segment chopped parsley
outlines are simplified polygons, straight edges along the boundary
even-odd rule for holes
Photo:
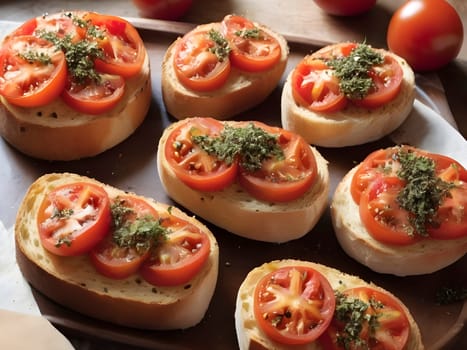
[[[254,27],[249,29],[245,28],[241,30],[236,31],[234,34],[242,38],[251,39],[260,39],[261,37],[261,32],[259,28],[258,27]]]
[[[133,209],[127,206],[124,199],[119,198],[111,205],[111,211],[113,222],[113,241],[120,247],[127,247],[134,248],[137,252],[141,254],[158,245],[161,241],[165,240],[169,232],[168,229],[161,225],[161,219],[156,219],[148,214],[134,219],[129,217],[136,214]]]
[[[230,51],[231,50],[228,42],[225,38],[219,31],[212,29],[208,31],[209,39],[213,41],[215,45],[213,47],[209,48],[209,51],[217,56],[218,60],[221,62],[229,55]]]
[[[335,291],[336,301],[336,307],[334,316],[337,321],[343,325],[343,329],[337,333],[337,344],[347,350],[356,348],[361,349],[369,349],[369,344],[363,339],[361,339],[360,335],[364,327],[368,327],[369,339],[371,339],[376,329],[379,325],[377,313],[367,310],[371,308],[375,310],[384,307],[381,303],[371,298],[368,303],[356,298],[349,297],[342,293]]]
[[[413,152],[400,150],[396,155],[396,159],[400,162],[401,167],[397,174],[400,178],[406,181],[406,185],[399,193],[397,199],[399,205],[411,214],[410,219],[411,224],[417,233],[423,236],[427,236],[427,227],[438,227],[440,223],[436,221],[436,214],[440,205],[445,198],[451,196],[450,191],[454,185],[453,184],[442,180],[436,176],[434,159],[418,155]]]
[[[359,44],[352,50],[348,56],[336,57],[328,61],[327,64],[334,69],[336,77],[339,79],[339,87],[346,96],[351,99],[362,99],[367,95],[374,84],[373,81],[369,75],[369,71],[372,66],[383,63],[384,59],[383,56],[366,44]]]
[[[51,57],[45,53],[44,52],[30,51],[26,51],[28,52],[18,54],[20,55],[18,56],[31,64],[36,63],[38,63],[42,65],[47,65],[52,63]]]
[[[436,292],[435,299],[436,303],[440,305],[445,305],[467,300],[467,288],[463,287],[456,288],[448,287],[442,287]]]
[[[268,133],[260,127],[256,127],[253,123],[249,123],[246,127],[234,127],[226,124],[224,129],[217,138],[204,135],[199,135],[193,136],[193,142],[199,145],[206,152],[229,164],[238,159],[242,167],[249,172],[253,172],[260,169],[264,160],[274,157],[279,159],[283,159],[284,155],[282,150],[278,143],[277,136],[272,134]]]

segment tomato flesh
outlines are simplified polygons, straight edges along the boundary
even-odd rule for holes
[[[253,22],[241,16],[229,15],[224,18],[222,22],[223,32],[229,42],[231,50],[230,57],[233,65],[245,71],[257,72],[269,69],[277,64],[281,57],[281,48],[279,43],[276,39],[254,25]]]
[[[278,142],[284,154],[284,159],[280,159],[273,157],[262,162],[262,166],[260,170],[253,172],[249,172],[242,168],[239,173],[239,183],[254,197],[260,200],[272,202],[288,202],[297,199],[307,192],[314,183],[317,177],[317,166],[315,157],[310,147],[306,141],[298,135],[279,128],[267,127],[267,131],[278,136]],[[261,125],[259,122],[255,125]]]
[[[37,107],[45,105],[56,99],[60,94],[65,86],[67,73],[66,68],[65,57],[62,51],[57,51],[53,45],[49,42],[31,35],[26,35],[11,38],[0,51],[0,94],[6,98],[12,104],[23,107]],[[47,61],[41,61],[41,57],[47,57]]]
[[[206,233],[202,231],[192,224],[182,219],[173,217],[168,217],[163,220],[163,224],[170,232],[166,241],[157,247],[141,268],[140,273],[147,282],[157,286],[172,286],[181,285],[189,282],[202,269],[209,257],[210,251],[210,240]]]
[[[317,271],[309,267],[301,266],[282,267],[264,276],[258,283],[254,293],[254,314],[259,327],[272,340],[289,345],[300,345],[313,342],[325,331],[331,322],[335,307],[335,299],[333,291],[327,279]]]
[[[78,182],[61,186],[56,188],[47,194],[38,211],[37,222],[41,242],[45,249],[54,254],[63,256],[80,255],[88,252],[105,237],[109,230],[111,221],[110,206],[110,201],[104,189],[94,184]]]
[[[460,163],[449,157],[420,150],[412,147],[402,146],[374,151],[359,165],[351,181],[350,190],[353,199],[359,206],[360,216],[362,221],[370,234],[376,239],[387,244],[404,245],[419,241],[421,239],[454,239],[465,237],[467,230],[467,216],[464,209],[467,201],[467,171]],[[397,154],[400,149],[409,152],[414,152],[417,156],[427,158],[433,161],[435,165],[434,169],[435,175],[443,181],[449,183],[451,187],[448,195],[443,198],[431,220],[432,224],[427,224],[426,231],[426,238],[415,231],[410,219],[415,215],[400,207],[398,200],[399,193],[406,185],[405,181],[398,177],[398,173],[401,169],[400,163],[397,159]]]
[[[401,350],[405,349],[408,339],[410,331],[410,325],[402,305],[398,300],[389,294],[369,287],[355,287],[357,288],[348,289],[343,292],[345,303],[352,304],[356,302],[362,302],[366,307],[365,312],[348,310],[344,315],[335,313],[334,317],[329,327],[319,340],[320,344],[327,350],[335,350],[344,349],[343,342],[346,341],[347,349],[358,349],[363,348],[371,350]],[[362,328],[359,334],[349,334],[345,327],[350,325],[350,329],[354,329],[358,325]],[[375,319],[373,330],[368,319]],[[359,345],[353,340],[358,335]],[[360,320],[355,320],[356,315],[360,316]],[[337,307],[340,307],[338,299]]]
[[[178,178],[188,186],[194,189],[202,191],[218,191],[232,184],[236,177],[238,165],[237,162],[228,164],[210,155],[193,142],[193,136],[218,136],[221,132],[223,128],[223,124],[217,120],[210,118],[192,118],[187,120],[169,134],[164,150],[166,158]]]

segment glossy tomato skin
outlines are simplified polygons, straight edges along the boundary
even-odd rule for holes
[[[186,284],[197,275],[203,267],[209,258],[211,247],[211,243],[207,233],[185,220],[174,216],[169,216],[162,219],[162,225],[168,229],[169,233],[167,239],[153,250],[150,257],[143,264],[140,270],[142,277],[149,283],[158,286],[176,286]]]
[[[18,106],[30,108],[46,105],[56,99],[61,93],[65,87],[67,74],[64,52],[58,50],[49,42],[31,35],[23,35],[10,38],[0,51],[0,94],[6,98],[9,102]],[[30,61],[25,57],[33,52],[37,52],[39,50],[50,58],[50,62],[42,63],[36,59]]]
[[[343,350],[344,346],[337,341],[338,336],[348,339],[348,349],[388,350],[404,350],[408,341],[410,330],[410,325],[403,306],[399,300],[387,293],[370,287],[363,286],[345,290],[342,294],[344,302],[352,305],[353,301],[362,302],[367,305],[367,309],[363,313],[365,319],[361,324],[362,328],[358,337],[359,341],[365,342],[359,346],[355,344],[353,335],[349,335],[345,330],[345,326],[352,322],[350,317],[358,315],[356,311],[352,316],[352,310],[342,314],[335,313],[331,324],[319,339],[319,343],[324,347],[324,350]],[[369,331],[370,326],[367,319],[372,317],[376,317],[377,321],[374,325],[374,331]],[[337,297],[336,308],[341,308],[340,304],[340,298]],[[351,328],[355,329],[351,324]],[[359,322],[354,319],[354,322]]]
[[[258,283],[254,292],[254,314],[259,327],[269,338],[279,343],[293,346],[312,343],[319,338],[331,323],[335,307],[335,297],[331,286],[324,275],[308,266],[286,266],[271,272],[263,277]]]
[[[110,199],[102,187],[90,183],[78,182],[59,186],[48,193],[38,210],[37,221],[38,230],[42,245],[51,253],[62,256],[74,256],[87,253],[106,236],[109,231],[111,222]]]
[[[166,159],[177,177],[184,183],[191,188],[196,190],[212,192],[221,190],[234,182],[237,174],[238,163],[234,162],[230,164],[223,162],[208,154],[192,141],[192,137],[196,135],[217,136],[223,131],[223,124],[219,121],[212,118],[192,118],[186,120],[171,132],[166,142],[164,151]]]
[[[406,59],[410,66],[417,71],[426,71],[438,69],[445,65],[457,56],[461,48],[463,41],[463,25],[458,13],[446,0],[410,0],[400,7],[393,15],[388,26],[387,37],[387,42],[389,49],[398,55]]]
[[[140,10],[140,15],[143,17],[165,20],[179,20],[192,6],[194,0],[133,0],[134,5]]]
[[[341,16],[352,16],[364,13],[371,9],[375,4],[377,0],[313,0],[317,5],[326,12],[332,15]]]
[[[145,260],[149,257],[152,242],[148,242],[147,247],[139,249],[135,247],[121,246],[114,241],[115,225],[112,225],[112,228],[103,240],[92,249],[90,253],[90,260],[98,272],[107,277],[115,279],[122,279],[130,276],[138,271]],[[159,214],[156,209],[143,199],[130,195],[115,197],[112,202],[114,204],[118,202],[120,206],[124,207],[129,211],[125,214],[121,224],[126,227],[130,227],[135,224],[135,221],[142,219],[152,219],[156,221],[159,219]]]

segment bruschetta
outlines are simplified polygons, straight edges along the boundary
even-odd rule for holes
[[[144,329],[182,329],[194,326],[202,320],[209,305],[217,283],[219,254],[217,242],[210,230],[198,221],[175,207],[155,201],[149,198],[123,191],[90,178],[70,173],[50,173],[39,178],[30,186],[19,208],[15,225],[16,256],[21,272],[30,284],[53,301],[79,313],[101,320],[128,327]]]
[[[413,71],[404,59],[386,50],[373,48],[366,44],[344,42],[325,47],[303,58],[289,74],[283,88],[281,102],[281,119],[284,128],[301,134],[311,144],[326,147],[342,147],[362,144],[377,140],[388,134],[401,125],[411,112],[415,96],[415,79]]]
[[[94,156],[114,146],[130,136],[145,119],[151,100],[151,86],[149,58],[140,35],[130,23],[119,17],[84,11],[65,11],[58,13],[39,16],[27,21],[3,39],[0,52],[0,135],[15,148],[29,156],[49,160],[71,160]]]
[[[372,152],[358,165],[348,172],[338,185],[333,196],[331,206],[331,217],[335,233],[339,243],[347,254],[364,265],[377,272],[403,276],[427,274],[437,271],[453,263],[464,256],[467,251],[467,215],[466,211],[467,191],[467,171],[462,165],[452,158],[407,146],[394,146]]]
[[[160,139],[157,154],[157,163],[160,180],[169,197],[198,216],[230,232],[247,238],[268,242],[284,242],[301,237],[310,231],[315,225],[328,205],[329,177],[327,162],[315,148],[311,147],[298,135],[277,127],[273,127],[257,121],[221,121],[211,118],[188,118],[171,125],[165,129]]]
[[[168,113],[177,119],[208,116],[218,119],[226,119],[249,109],[261,103],[277,86],[286,68],[289,51],[287,42],[283,36],[267,27],[242,16],[228,14],[222,21],[200,25],[175,41],[168,49],[163,59],[161,78],[163,100]]]

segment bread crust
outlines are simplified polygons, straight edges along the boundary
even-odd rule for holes
[[[337,239],[343,249],[348,255],[362,264],[377,272],[403,276],[427,274],[437,271],[453,263],[464,256],[467,251],[467,237],[450,240],[437,240],[433,239],[423,240],[407,246],[396,246],[384,244],[373,238],[368,232],[360,220],[358,205],[353,201],[350,191],[350,186],[353,175],[357,171],[357,166],[348,172],[338,185],[333,196],[331,206],[331,219]]]
[[[412,110],[415,97],[415,77],[413,71],[404,59],[390,52],[386,52],[399,62],[403,71],[403,79],[401,89],[396,98],[383,106],[373,109],[367,109],[350,104],[342,110],[332,113],[319,113],[311,111],[295,102],[292,92],[291,82],[293,69],[289,74],[284,85],[281,98],[281,120],[284,128],[300,134],[311,144],[326,147],[342,147],[362,144],[377,140],[393,131],[402,124]]]
[[[289,51],[288,45],[284,37],[261,24],[254,24],[273,37],[277,39],[281,47],[281,60],[269,70],[258,72],[248,72],[240,70],[233,66],[227,82],[219,89],[208,92],[198,92],[184,87],[179,81],[176,75],[173,64],[174,49],[181,37],[170,45],[164,56],[162,64],[161,81],[162,94],[164,103],[167,110],[172,116],[179,120],[189,117],[203,117],[207,116],[221,120],[230,118],[259,104],[276,88],[286,68]],[[208,30],[212,28],[219,29],[220,23],[215,22],[197,26],[194,31]]]
[[[150,61],[146,51],[143,66],[139,74],[126,80],[125,92],[120,102],[111,110],[98,115],[83,114],[70,107],[60,98],[45,106],[34,108],[26,108],[13,105],[0,95],[0,135],[10,144],[24,154],[37,158],[48,160],[61,160],[66,161],[95,156],[116,145],[130,136],[144,120],[150,107],[152,92],[150,74]]]
[[[218,273],[218,244],[212,233],[198,221],[176,208],[171,208],[171,214],[188,221],[207,233],[211,244],[211,250],[208,260],[197,276],[183,286],[169,287],[154,286],[146,282],[137,274],[122,280],[115,280],[102,276],[95,271],[87,256],[61,257],[50,253],[41,246],[36,221],[37,210],[47,192],[59,185],[80,181],[92,182],[101,186],[112,196],[125,193],[125,192],[90,178],[68,173],[53,173],[42,176],[31,185],[19,208],[15,228],[16,256],[21,272],[32,286],[54,301],[77,312],[102,320],[124,326],[145,329],[181,329],[191,327],[200,322],[208,307],[216,286]],[[167,211],[170,206],[145,197],[137,196],[146,200],[158,211]]]
[[[290,349],[290,346],[278,343],[269,339],[259,327],[255,319],[253,308],[254,302],[254,291],[259,280],[267,274],[280,268],[288,266],[304,266],[311,267],[325,276],[328,280],[334,290],[343,291],[348,288],[364,286],[373,288],[379,291],[389,294],[399,300],[406,314],[410,324],[410,332],[407,345],[405,350],[420,350],[424,349],[419,328],[407,307],[395,296],[391,293],[376,285],[365,281],[357,276],[350,275],[333,268],[324,265],[306,261],[291,259],[285,259],[268,262],[251,270],[241,284],[237,295],[235,313],[235,326],[240,350],[264,349],[262,350],[283,350]],[[322,350],[321,344],[313,343],[312,344],[298,345],[293,347],[293,349],[300,350]]]
[[[217,192],[205,192],[194,190],[180,181],[169,165],[163,150],[171,130],[177,127],[177,122],[165,129],[160,139],[157,154],[157,165],[159,177],[165,190],[173,200],[202,218],[230,232],[243,237],[259,241],[281,243],[300,238],[310,231],[317,223],[328,204],[329,186],[330,181],[327,162],[315,148],[311,147],[317,162],[318,172],[316,182],[305,195],[293,201],[284,203],[270,203],[257,200],[252,197],[236,182],[227,188]]]

